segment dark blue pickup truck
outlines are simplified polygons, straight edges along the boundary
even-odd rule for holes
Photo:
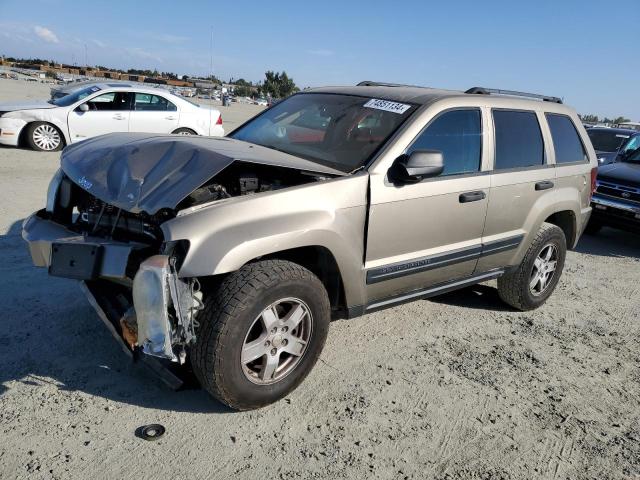
[[[587,227],[587,233],[595,233],[604,225],[640,233],[640,148],[637,149],[620,153],[615,162],[599,167],[596,183],[596,190],[592,198],[592,205],[593,209],[590,221]]]

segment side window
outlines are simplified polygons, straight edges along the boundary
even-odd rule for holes
[[[535,112],[523,111],[494,110],[493,115],[495,130],[495,170],[527,167],[540,165],[544,164],[544,149],[542,135]]]
[[[135,93],[135,97],[134,110],[139,111],[176,111],[177,109],[175,105],[163,97],[156,95],[140,93]]]
[[[443,175],[452,175],[479,171],[481,162],[482,137],[481,118],[481,113],[479,109],[461,109],[443,113],[430,123],[409,148],[407,153],[417,150],[437,150],[443,152],[444,166]]]
[[[573,123],[569,117],[563,115],[547,113],[545,114],[551,133],[553,141],[556,160],[556,164],[576,162],[582,162],[587,160],[586,154],[584,148]]]
[[[129,109],[130,99],[128,92],[109,92],[111,93],[106,93],[93,98],[86,103],[91,111],[120,111]]]

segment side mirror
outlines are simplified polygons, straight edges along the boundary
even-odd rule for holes
[[[444,163],[442,151],[430,150],[417,150],[408,155],[403,155],[397,158],[390,169],[389,174],[392,180],[402,183],[417,183],[426,178],[437,176],[443,172],[444,168]]]
[[[85,103],[79,105],[78,110],[82,112],[86,112],[89,111],[89,106]]]

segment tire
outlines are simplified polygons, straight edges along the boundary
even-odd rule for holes
[[[27,125],[25,133],[25,138],[30,148],[37,151],[47,151],[51,152],[61,150],[64,146],[64,137],[59,129],[50,123],[44,122],[34,122]]]
[[[602,229],[603,225],[591,219],[588,223],[585,229],[585,233],[589,235],[595,235]]]
[[[498,292],[501,299],[510,306],[523,311],[535,309],[544,304],[554,290],[562,273],[566,256],[566,239],[562,230],[553,224],[543,223],[543,224],[526,253],[520,265],[513,271],[498,278]],[[550,251],[552,254],[548,261],[555,261],[555,268],[548,277],[546,268],[551,268],[545,259],[542,263],[538,256],[547,257]],[[536,273],[541,273],[537,282],[532,286]],[[538,267],[542,267],[542,273]],[[541,277],[546,277],[546,281]]]
[[[197,317],[199,325],[196,342],[191,351],[191,360],[194,371],[202,387],[218,400],[236,410],[248,410],[262,407],[282,399],[301,383],[316,363],[326,340],[330,321],[330,306],[326,290],[318,278],[306,268],[291,262],[280,260],[267,260],[249,264],[225,278],[215,291],[205,295],[204,308]],[[287,331],[283,325],[289,314],[298,319],[298,313],[307,311],[296,326]],[[275,309],[280,319],[267,330],[268,325],[273,319],[271,305],[276,305]],[[283,363],[272,373],[269,367],[275,361]],[[289,319],[291,327],[296,322]],[[273,328],[277,330],[274,337]]]
[[[194,130],[187,128],[178,128],[172,132],[172,134],[183,135],[197,135],[197,134]]]

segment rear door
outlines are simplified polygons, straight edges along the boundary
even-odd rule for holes
[[[161,95],[135,92],[134,95],[133,107],[129,125],[129,131],[135,132],[163,133],[167,134],[172,132],[178,128],[179,118],[179,114],[177,106]]]
[[[68,122],[71,142],[73,142],[104,134],[118,132],[125,132],[129,131],[129,120],[131,100],[131,94],[128,92],[108,92],[95,96],[83,103],[88,106],[88,111],[81,111],[79,106],[68,114]]]
[[[483,247],[482,256],[478,262],[476,272],[483,272],[513,264],[517,250],[530,230],[538,226],[531,223],[538,218],[530,214],[543,195],[553,195],[555,187],[555,167],[546,161],[550,156],[549,146],[545,143],[541,127],[544,118],[542,113],[526,110],[492,109],[492,114],[494,141],[493,169],[491,175],[491,189],[483,238]]]

